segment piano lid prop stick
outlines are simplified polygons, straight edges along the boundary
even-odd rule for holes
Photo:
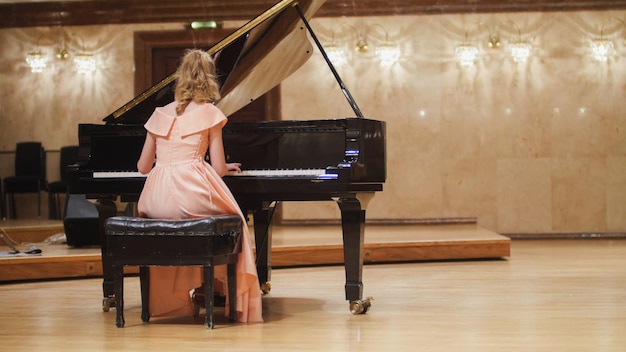
[[[345,96],[357,117],[363,118],[364,117],[356,102],[353,98],[346,86],[344,84],[324,49],[307,20],[299,5],[295,4],[294,6],[306,27],[308,31],[325,60],[338,83],[344,95]]]

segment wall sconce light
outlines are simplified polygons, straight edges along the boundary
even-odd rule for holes
[[[478,55],[479,50],[477,46],[469,42],[468,37],[468,32],[465,32],[465,41],[455,47],[455,54],[461,66],[466,67],[472,66],[476,60]]]
[[[68,59],[69,57],[70,56],[65,44],[65,39],[63,34],[61,31],[61,39],[60,46],[57,48],[55,57],[59,60],[63,61]]]
[[[514,61],[514,62],[518,63],[522,62],[526,62],[529,57],[532,50],[532,45],[527,41],[519,39],[510,43],[510,53]]]
[[[593,39],[591,42],[591,51],[594,59],[601,62],[606,62],[609,56],[613,50],[613,42],[602,38],[597,39]]]
[[[468,67],[473,65],[477,58],[478,53],[478,49],[475,45],[468,42],[466,42],[456,46],[455,51],[456,56],[460,64],[464,67]]]
[[[501,44],[500,38],[498,33],[495,33],[490,30],[488,43],[488,47],[492,49],[496,49],[500,48]]]
[[[521,35],[521,31],[518,25],[514,22],[510,22],[516,27],[518,34],[518,38],[510,42],[509,47],[509,51],[514,62],[519,63],[526,62],[530,55],[532,51],[532,46],[530,42],[523,40]]]
[[[345,53],[341,45],[336,42],[334,29],[332,32],[332,39],[331,43],[324,46],[324,47],[329,59],[334,65],[339,66],[344,65],[347,61]]]
[[[33,73],[41,73],[47,67],[48,57],[38,48],[33,51],[27,54],[26,61],[27,63]]]
[[[73,62],[78,73],[85,74],[93,72],[96,68],[96,62],[93,55],[85,52],[84,47],[84,43],[81,37],[78,37],[82,45],[82,52],[78,52],[74,56]],[[26,57],[26,61],[30,68],[31,72],[38,73],[42,72],[47,66],[49,58],[39,47],[39,41],[38,39],[36,50],[28,53]],[[69,50],[66,46],[66,42],[62,31],[61,34],[60,43],[56,50],[55,56],[58,61],[66,61],[71,55]]]
[[[387,67],[391,66],[397,62],[400,58],[400,51],[397,45],[389,40],[389,33],[382,25],[378,24],[373,24],[366,27],[362,33],[364,34],[357,40],[357,48],[359,52],[363,52],[368,50],[369,46],[367,40],[369,30],[376,27],[381,28],[385,35],[385,38],[383,42],[375,47],[375,54],[379,60],[382,65]]]
[[[478,24],[484,26],[488,29],[489,36],[487,44],[490,49],[499,49],[501,45],[501,42],[500,37],[498,32],[499,28],[499,26],[490,26],[482,21],[479,21]],[[467,38],[467,34],[466,32],[466,36]]]
[[[47,67],[48,57],[39,50],[37,50],[29,53],[26,58],[26,61],[30,68],[32,73],[38,73],[42,72]]]
[[[77,53],[74,58],[74,62],[76,69],[79,74],[85,74],[92,73],[96,68],[96,63],[94,58],[92,54],[82,53]]]
[[[600,38],[592,39],[590,44],[591,48],[591,52],[594,59],[601,62],[606,62],[613,51],[614,46],[612,41],[604,38],[604,28],[606,24],[605,22],[600,29]],[[614,19],[622,23],[622,25],[626,25],[624,21],[620,19],[615,17],[611,17],[607,22]]]
[[[374,53],[376,57],[380,62],[382,66],[391,66],[397,62],[401,57],[401,53],[397,45],[389,40],[389,35],[386,29],[381,24],[373,24],[365,27],[360,30],[349,24],[343,22],[342,26],[350,28],[354,31],[356,37],[356,41],[354,45],[354,49],[357,53],[366,54],[370,52],[370,45],[368,41],[370,32],[374,28],[379,27],[384,33],[384,40],[380,44],[374,45]],[[333,29],[331,43],[323,46],[329,57],[334,64],[339,66],[346,63],[348,59],[345,51],[342,45],[335,40],[335,32]]]
[[[79,38],[81,41],[83,47],[83,51],[76,54],[74,58],[74,62],[76,69],[79,74],[85,74],[92,73],[96,68],[96,64],[95,59],[92,54],[86,53],[84,49],[84,42],[80,36]]]
[[[508,21],[516,27],[518,34],[518,38],[510,42],[508,48],[511,56],[515,63],[526,62],[532,51],[532,44],[528,41],[522,39],[520,28],[515,23]],[[461,66],[466,67],[472,66],[477,59],[479,52],[479,48],[468,40],[468,31],[465,34],[465,41],[455,47],[455,54]],[[481,21],[476,24],[486,26],[489,32],[489,37],[487,42],[487,46],[492,49],[499,49],[501,46],[501,40],[498,32],[500,25],[494,26],[489,26]]]
[[[391,66],[397,62],[400,58],[400,51],[396,45],[386,40],[384,43],[376,47],[375,52],[380,61],[383,66],[387,67]]]
[[[26,61],[28,65],[33,73],[38,73],[42,72],[47,67],[48,57],[39,49],[39,44],[41,37],[37,39],[36,49],[28,53],[26,57]]]

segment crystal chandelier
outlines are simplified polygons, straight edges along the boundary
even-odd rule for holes
[[[606,62],[613,49],[613,45],[612,41],[604,39],[596,39],[591,41],[591,48],[592,54],[595,60],[602,62]]]
[[[510,44],[510,53],[513,59],[517,63],[526,62],[532,50],[532,46],[529,42],[521,40],[517,40]]]
[[[96,64],[95,59],[91,54],[84,53],[80,53],[75,55],[74,62],[76,69],[79,74],[88,74],[94,72],[96,68]]]
[[[37,50],[28,54],[26,58],[26,61],[30,68],[32,73],[39,73],[43,71],[47,67],[48,57],[44,54],[38,49]]]
[[[39,44],[41,36],[37,39],[36,49],[33,51],[28,53],[26,57],[26,61],[28,65],[33,73],[41,73],[47,66],[48,61],[48,57],[39,49]]]
[[[82,45],[82,51],[75,54],[74,55],[66,45],[65,34],[61,31],[59,44],[54,55],[59,62],[64,62],[73,56],[73,63],[77,72],[81,74],[86,74],[91,73],[96,70],[96,61],[94,55],[86,52],[84,43],[81,37],[77,36]],[[49,58],[43,51],[39,49],[39,39],[37,42],[37,49],[29,53],[26,57],[26,61],[30,68],[31,72],[38,73],[42,72],[47,67]]]
[[[96,68],[96,64],[95,59],[92,54],[85,53],[85,47],[83,39],[79,35],[80,43],[81,41],[83,51],[76,54],[73,60],[77,71],[80,74],[88,74],[93,72]]]
[[[390,43],[386,43],[376,47],[375,51],[376,55],[380,61],[382,66],[389,67],[396,63],[400,58],[400,51],[397,46]]]
[[[468,43],[464,43],[459,45],[455,48],[455,53],[458,60],[462,67],[468,67],[473,65],[477,57],[478,53],[478,49],[475,45]]]
[[[604,33],[605,27],[611,20],[615,20],[620,22],[622,26],[626,26],[626,22],[619,18],[615,17],[611,17],[600,27],[600,34],[599,38],[591,40],[590,47],[591,45],[591,52],[594,59],[600,62],[606,62],[613,52],[614,48],[614,45],[612,41],[604,37]],[[626,40],[624,42],[626,45]]]
[[[369,31],[374,27],[379,27],[384,33],[386,39],[379,44],[374,43],[374,54],[382,66],[389,67],[396,63],[401,58],[401,52],[397,45],[389,40],[389,36],[387,31],[381,24],[372,24],[360,30],[353,26],[347,23],[343,23],[342,26],[347,27],[353,30],[356,36],[356,41],[354,45],[354,51],[364,55],[371,53],[368,35]],[[332,63],[338,66],[345,64],[348,60],[346,53],[342,46],[335,41],[335,31],[333,30],[331,43],[324,46],[326,52]]]
[[[325,50],[327,54],[329,59],[333,64],[337,66],[341,66],[345,64],[347,60],[346,56],[342,47],[337,44],[336,44],[333,39],[333,42],[325,47]]]
[[[518,38],[510,43],[510,47],[509,50],[514,62],[519,63],[526,62],[530,55],[532,50],[532,46],[530,42],[522,39],[521,29],[515,22],[511,21],[510,22],[517,30]]]

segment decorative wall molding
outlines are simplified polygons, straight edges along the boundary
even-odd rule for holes
[[[70,25],[91,25],[187,22],[206,19],[222,21],[229,20],[248,20],[263,12],[274,4],[277,0],[231,0],[227,1],[209,0],[181,0],[177,1],[165,0],[121,0],[95,1],[80,0],[74,1],[22,2],[0,4],[0,28]],[[382,16],[432,14],[477,13],[547,11],[611,10],[626,9],[626,1],[618,0],[421,0],[328,0],[317,13],[316,17]]]

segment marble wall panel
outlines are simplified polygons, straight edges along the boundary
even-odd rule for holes
[[[607,220],[607,230],[613,232],[619,232],[626,228],[626,157],[609,157],[607,160],[607,185],[606,189],[607,205],[606,222]]]
[[[607,167],[605,158],[580,157],[576,158],[552,159],[552,230],[558,232],[580,232],[593,231],[604,232],[608,231],[606,214],[607,210]]]
[[[480,224],[494,231],[509,233],[589,232],[626,232],[624,170],[626,163],[626,64],[623,24],[611,18],[626,18],[626,11],[595,12],[477,14],[314,19],[311,24],[324,45],[334,38],[348,49],[353,47],[356,37],[351,25],[358,30],[369,27],[368,39],[372,47],[384,40],[386,35],[402,49],[402,60],[390,67],[381,67],[373,53],[349,52],[347,66],[335,67],[365,116],[387,122],[387,183],[368,205],[368,219],[414,219],[456,217],[477,217]],[[76,144],[76,124],[85,122],[94,123],[134,97],[133,35],[134,31],[181,29],[179,24],[155,24],[13,29],[0,29],[0,44],[5,49],[0,56],[0,177],[12,174],[12,151],[17,140],[41,140],[51,154],[66,144]],[[280,86],[282,119],[323,119],[355,116],[323,58],[318,53]],[[97,57],[98,69],[93,76],[79,76],[66,63],[53,61],[49,71],[39,75],[29,72],[23,56],[38,45],[52,55],[62,33],[73,51],[80,49],[79,36]],[[340,210],[331,202],[285,203],[282,214],[287,220],[336,219]],[[601,35],[614,42],[614,51],[606,62],[594,61],[589,48],[590,40]],[[465,41],[476,45],[480,53],[471,67],[461,67],[454,54],[455,46]],[[508,52],[511,43],[520,39],[530,41],[533,49],[528,62],[515,63]],[[500,48],[489,48],[487,40],[495,35],[500,39]],[[50,162],[48,175],[58,175],[57,164]]]
[[[496,168],[496,162],[494,158],[459,158],[449,157],[442,161],[442,186],[443,212],[441,217],[477,217],[479,225],[489,228],[497,228],[496,205],[497,193]]]
[[[497,222],[499,230],[506,233],[552,233],[552,179],[551,160],[547,158],[514,158],[508,159],[500,158],[497,163]]]

